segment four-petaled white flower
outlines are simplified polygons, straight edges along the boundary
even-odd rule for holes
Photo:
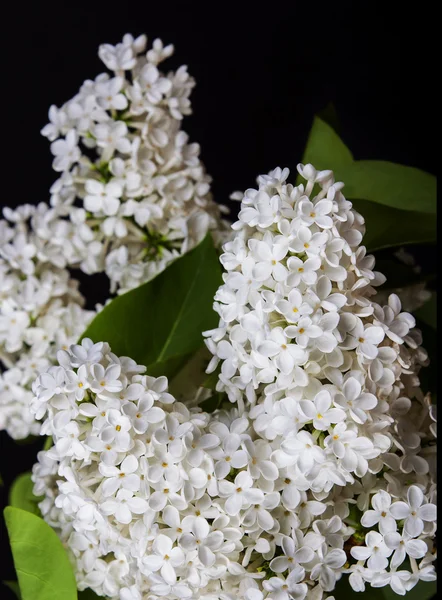
[[[366,422],[369,411],[377,406],[378,402],[376,397],[373,394],[362,392],[362,387],[358,380],[354,377],[349,377],[343,385],[342,391],[335,396],[334,401],[336,405],[343,409],[348,411],[352,419],[357,423],[362,424]]]
[[[222,531],[210,531],[210,526],[205,518],[200,517],[196,517],[191,527],[191,533],[184,533],[180,538],[179,545],[187,551],[197,550],[199,558],[205,567],[211,567],[215,562],[216,558],[214,552],[220,549],[223,543],[224,537]]]
[[[392,504],[390,511],[394,518],[398,520],[405,519],[404,526],[405,532],[412,537],[418,537],[422,532],[424,528],[424,521],[429,522],[435,521],[437,517],[437,510],[435,505],[431,503],[424,504],[424,495],[421,489],[415,485],[411,485],[407,494],[407,502],[399,501]]]
[[[105,478],[102,487],[104,495],[109,496],[114,494],[120,488],[134,492],[138,491],[140,484],[140,477],[136,473],[138,466],[138,462],[134,455],[128,455],[123,461],[119,467],[113,466],[109,466],[104,464],[100,465],[100,471]]]
[[[225,504],[225,508],[228,515],[233,516],[237,515],[243,507],[252,504],[258,504],[264,500],[264,493],[259,489],[253,487],[253,480],[247,472],[241,471],[235,478],[234,482],[223,480],[219,482],[219,489],[221,497],[226,498]]]
[[[284,536],[281,541],[281,545],[284,555],[273,559],[270,564],[270,568],[276,573],[282,573],[287,570],[291,570],[299,564],[297,563],[307,563],[313,560],[315,556],[314,551],[306,545],[298,548],[294,540],[288,536]]]
[[[365,512],[361,519],[361,524],[365,527],[370,528],[377,524],[381,533],[385,534],[392,531],[396,531],[397,527],[393,509],[392,508],[391,496],[385,490],[381,490],[372,497],[371,502],[373,509]]]
[[[173,585],[177,579],[175,568],[179,567],[184,563],[185,557],[182,549],[178,547],[173,547],[173,543],[170,538],[161,534],[156,537],[152,547],[152,554],[145,555],[142,560],[143,566],[152,572],[160,571],[161,575],[166,583]]]
[[[307,474],[313,467],[317,463],[322,463],[325,459],[325,455],[324,451],[316,442],[311,434],[306,431],[300,431],[295,436],[287,438],[281,445],[281,448],[284,453],[288,455],[288,459],[287,464],[297,464],[302,473]],[[281,460],[281,455],[279,454],[277,459]],[[285,459],[283,459],[283,464],[285,463]]]
[[[401,535],[397,532],[392,532],[385,534],[384,541],[388,548],[395,550],[390,561],[390,565],[392,569],[397,569],[404,561],[407,555],[415,559],[418,559],[424,557],[428,550],[427,544],[422,540],[418,539],[414,539],[405,534],[406,535]]]
[[[314,284],[317,280],[318,276],[317,272],[321,266],[321,262],[319,258],[315,257],[308,258],[306,261],[302,261],[299,257],[292,256],[287,261],[287,266],[289,270],[289,274],[287,278],[287,285],[291,287],[296,287],[302,282],[308,285]]]
[[[327,551],[326,547],[322,546],[318,551],[320,562],[313,567],[310,577],[314,580],[319,580],[320,584],[325,591],[332,591],[335,586],[337,578],[337,571],[344,565],[347,560],[347,556],[343,550],[335,548]]]
[[[339,408],[332,407],[332,399],[330,394],[327,390],[322,390],[315,396],[313,400],[301,400],[299,404],[302,413],[313,423],[313,427],[318,430],[325,430],[333,423],[337,423],[345,419],[345,412]]]
[[[132,513],[139,515],[145,513],[148,507],[148,504],[146,500],[142,498],[134,496],[130,490],[126,489],[119,489],[115,499],[109,499],[102,503],[100,507],[104,514],[110,515],[113,514],[118,522],[122,524],[129,524],[133,518]]]
[[[277,600],[304,600],[307,594],[308,588],[307,584],[303,582],[305,575],[305,570],[301,567],[298,566],[293,569],[286,578],[280,577],[272,577],[266,581],[263,582],[263,586],[266,591],[270,592],[270,598]]]
[[[276,281],[282,281],[286,279],[287,275],[287,269],[280,262],[286,255],[288,250],[287,245],[283,244],[273,243],[273,239],[264,237],[263,241],[251,239],[249,244],[253,258],[255,259],[256,263],[253,269],[253,277],[259,281],[266,281],[270,276],[274,277]]]
[[[52,142],[51,147],[51,151],[54,156],[53,167],[55,171],[65,171],[69,169],[73,163],[74,163],[80,158],[80,151],[78,147],[78,138],[76,133],[74,130],[70,130],[64,139],[60,138]]]
[[[87,194],[84,200],[85,209],[93,213],[101,213],[108,216],[116,215],[120,206],[120,198],[122,194],[121,186],[117,183],[111,182],[104,184],[98,181],[91,179],[87,180],[85,187]]]
[[[308,225],[315,224],[324,229],[330,229],[333,225],[333,220],[329,215],[333,208],[333,203],[329,200],[321,200],[315,204],[314,204],[306,198],[301,200],[299,206],[299,210],[302,221]]]
[[[305,362],[307,356],[304,350],[296,344],[290,344],[281,327],[275,327],[271,332],[267,340],[261,343],[258,348],[259,353],[266,357],[270,357],[274,359],[279,369],[284,373],[288,373],[297,365],[299,365]]]
[[[353,546],[351,549],[351,555],[357,560],[367,560],[367,564],[368,568],[374,571],[383,571],[389,564],[388,558],[392,553],[392,549],[385,544],[383,535],[375,531],[371,531],[365,535],[365,542],[366,546]]]

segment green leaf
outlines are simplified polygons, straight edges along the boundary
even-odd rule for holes
[[[420,308],[414,312],[415,316],[428,325],[437,330],[437,292],[433,292],[431,296],[427,302]]]
[[[333,102],[329,102],[324,108],[318,112],[318,117],[325,122],[334,129],[334,130],[339,136],[340,128],[340,123],[338,115],[335,107]]]
[[[353,156],[351,152],[341,139],[334,129],[322,119],[316,116],[313,121],[312,127],[307,142],[302,161],[304,164],[311,163],[318,169],[331,169],[337,172],[339,167],[344,167],[350,165],[354,162]]]
[[[355,161],[350,165],[338,170],[339,179],[345,183],[344,194],[347,198],[362,198],[388,206],[407,211],[416,211],[434,215],[436,211],[436,179],[433,175],[416,168],[384,161],[364,160],[366,161]]]
[[[222,282],[219,262],[210,234],[193,250],[176,260],[163,272],[151,281],[112,300],[93,320],[82,337],[88,337],[95,341],[108,341],[113,352],[120,356],[129,356],[139,363],[147,366],[149,374],[174,376],[197,350],[203,345],[202,331],[216,327],[219,318],[212,308],[214,294]]]
[[[148,366],[148,374],[154,377],[165,375],[170,379],[180,372],[190,360],[193,355],[192,352],[188,354],[175,356],[163,361],[156,362]]]
[[[437,240],[436,220],[433,215],[396,209],[365,200],[357,199],[352,199],[353,207],[364,217],[366,225],[366,233],[363,239],[363,243],[369,251],[395,246],[420,243],[433,243]]]
[[[14,481],[11,487],[9,495],[9,504],[14,507],[27,511],[40,517],[40,511],[37,504],[43,499],[40,497],[36,497],[33,493],[34,484],[31,479],[31,472],[28,473],[24,473],[18,476]]]
[[[19,585],[17,581],[8,580],[4,580],[3,583],[5,585],[15,594],[18,600],[22,600],[20,592]]]
[[[77,600],[76,582],[72,567],[63,545],[52,528],[42,519],[26,511],[9,506],[5,508],[4,514],[22,598],[22,600]]]
[[[344,195],[349,199],[360,198],[394,208],[407,211],[412,211],[434,215],[436,211],[436,177],[422,170],[386,161],[368,160],[355,161],[350,151],[331,126],[315,116],[302,161],[304,163],[311,163],[318,169],[333,169],[336,180],[345,182]]]

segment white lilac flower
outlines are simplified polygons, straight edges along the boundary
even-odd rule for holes
[[[1,426],[23,436],[41,428],[33,418],[44,419],[40,434],[53,436],[54,446],[40,453],[32,474],[42,513],[72,554],[79,590],[88,587],[115,600],[143,600],[152,596],[174,598],[320,599],[346,572],[354,589],[387,585],[402,595],[420,580],[431,580],[436,511],[434,503],[435,461],[431,459],[435,430],[435,412],[419,388],[419,368],[427,362],[411,317],[402,313],[396,297],[385,307],[376,304],[375,286],[384,281],[361,245],[364,219],[353,210],[330,171],[317,172],[311,165],[299,166],[308,183],[296,187],[286,184],[287,168],[258,178],[259,189],[245,192],[234,239],[225,244],[221,261],[227,273],[214,302],[221,318],[219,328],[206,334],[212,370],[221,362],[218,391],[226,392],[233,406],[209,415],[175,401],[167,391],[167,379],[147,377],[131,359],[113,356],[106,342],[73,344],[91,315],[79,307],[81,299],[64,266],[81,264],[90,271],[101,270],[103,244],[95,232],[134,232],[132,224],[174,220],[184,252],[195,242],[189,223],[202,212],[190,216],[155,209],[170,195],[186,205],[196,192],[195,205],[208,211],[207,186],[196,156],[176,123],[190,110],[186,101],[192,83],[184,69],[165,78],[156,65],[172,51],[155,42],[145,61],[135,55],[144,51],[146,39],[126,36],[120,45],[102,47],[99,54],[116,75],[88,82],[65,108],[66,119],[53,110],[46,133],[53,142],[60,132],[70,139],[57,147],[57,168],[70,164],[77,151],[77,138],[111,162],[107,166],[80,164],[65,172],[54,190],[52,205],[5,212],[8,220],[0,222],[3,244],[0,248],[1,292],[14,300],[0,300],[0,351],[7,370],[0,378]],[[161,261],[134,261],[124,241],[109,252],[105,261],[121,288],[137,285],[173,258],[175,252],[165,249]],[[187,158],[186,174],[171,180],[156,162],[164,150],[172,165],[178,147]],[[72,201],[87,194],[97,212],[91,216],[73,209]],[[408,553],[412,571],[394,571]],[[370,529],[362,547],[360,523]],[[381,564],[391,571],[373,572]],[[148,136],[149,151],[140,146]],[[34,414],[21,414],[28,404]],[[123,77],[132,68],[132,80]]]
[[[351,555],[359,561],[362,560],[367,560],[367,567],[374,571],[383,571],[389,564],[388,558],[392,553],[392,548],[385,544],[383,536],[379,533],[374,531],[371,531],[366,534],[365,541],[366,546],[354,546],[351,550]]]
[[[409,585],[411,579],[411,575],[409,571],[405,570],[397,571],[396,570],[387,572],[386,571],[374,573],[371,580],[372,587],[383,587],[388,584],[397,595],[405,595],[407,591],[413,587]]]
[[[302,600],[306,597],[308,589],[307,584],[303,580],[305,576],[305,570],[299,567],[292,570],[286,578],[280,577],[272,577],[267,581],[263,582],[264,589],[269,593],[268,597],[277,600]]]
[[[384,541],[387,546],[394,551],[390,564],[392,568],[397,568],[403,563],[407,555],[415,559],[423,558],[426,554],[428,550],[427,544],[422,539],[413,539],[407,535],[402,536],[397,532],[392,532],[384,535]]]
[[[315,559],[315,552],[308,546],[297,547],[295,541],[291,537],[284,536],[282,539],[281,545],[284,555],[273,559],[270,564],[270,568],[276,573],[282,573],[296,566],[300,563],[308,563]]]
[[[307,418],[312,421],[314,429],[323,431],[330,427],[331,423],[335,424],[345,419],[345,414],[341,409],[332,407],[332,399],[329,392],[326,390],[321,390],[314,398],[313,400],[301,400],[299,404],[300,409]]]
[[[69,253],[77,251],[68,242],[74,238],[74,228],[66,222],[67,229],[57,230],[59,220],[54,210],[42,204],[35,206],[26,205],[14,211],[4,209],[5,219],[0,221],[1,238],[0,249],[0,429],[5,429],[13,439],[22,439],[39,433],[40,425],[29,410],[29,404],[32,397],[31,386],[34,378],[55,362],[57,349],[68,346],[76,341],[94,315],[95,312],[83,309],[84,299],[78,290],[78,282],[71,278],[65,267],[69,261]],[[64,257],[61,248],[65,249],[68,255]],[[52,380],[49,374],[47,384]]]
[[[210,531],[210,526],[207,520],[201,517],[197,517],[193,520],[190,533],[184,533],[180,538],[180,545],[187,551],[197,550],[199,559],[204,566],[209,567],[213,566],[216,560],[216,556],[214,552],[220,549],[224,541],[224,534],[220,531]]]
[[[50,106],[49,123],[41,131],[51,141],[54,169],[60,177],[51,187],[50,205],[24,205],[14,211],[6,208],[0,226],[0,355],[2,370],[0,384],[2,389],[0,426],[16,439],[38,433],[39,425],[27,410],[32,379],[54,362],[56,349],[74,343],[94,314],[83,309],[83,299],[66,268],[78,268],[88,274],[105,271],[110,280],[111,292],[124,292],[154,277],[172,261],[198,244],[210,230],[217,245],[228,235],[228,229],[220,214],[226,210],[213,201],[210,191],[210,179],[199,159],[199,145],[190,143],[181,128],[182,117],[191,112],[188,98],[195,83],[184,67],[166,75],[157,68],[174,50],[155,39],[152,49],[147,52],[145,35],[135,39],[127,33],[119,45],[101,45],[98,54],[112,74],[103,73],[83,83],[77,94],[60,108]],[[22,372],[20,385],[14,384],[14,393],[8,393],[9,383],[2,380],[13,366]]]
[[[373,527],[374,525],[378,525],[380,532],[384,534],[390,531],[396,531],[396,522],[390,509],[392,500],[390,494],[383,490],[381,490],[373,496],[371,502],[374,509],[365,511],[360,523],[365,527]]]
[[[436,520],[437,511],[435,505],[431,503],[426,503],[424,495],[421,489],[416,485],[412,485],[408,490],[406,502],[402,501],[394,503],[391,508],[391,513],[395,519],[405,519],[404,524],[404,531],[414,538],[419,536],[422,532],[424,528],[424,522],[432,522]]]
[[[148,571],[155,572],[160,570],[161,576],[168,585],[176,583],[177,579],[175,568],[181,566],[184,562],[184,551],[179,547],[174,545],[171,539],[167,536],[159,534],[152,547],[152,554],[143,558],[143,565]]]
[[[135,497],[128,489],[121,489],[117,491],[115,499],[104,501],[100,507],[104,515],[114,515],[117,522],[124,524],[129,524],[133,518],[133,514],[144,514],[148,507],[147,501],[141,498]]]
[[[39,506],[45,519],[53,526],[71,553],[79,589],[90,588],[115,600],[125,598],[143,599],[153,593],[170,599],[187,598],[226,597],[294,600],[322,598],[323,592],[331,592],[344,573],[349,573],[352,588],[362,591],[366,584],[391,585],[395,590],[412,588],[422,578],[431,579],[432,535],[421,532],[418,539],[396,531],[396,518],[428,505],[419,518],[435,519],[434,504],[426,502],[420,487],[414,486],[402,490],[393,500],[384,488],[372,495],[373,510],[364,511],[363,520],[372,529],[365,535],[365,546],[355,542],[358,532],[345,521],[358,496],[377,489],[372,480],[355,472],[347,482],[340,476],[354,465],[353,453],[373,451],[356,432],[360,425],[330,424],[327,437],[322,429],[299,431],[293,421],[293,432],[268,439],[257,432],[249,411],[218,410],[210,416],[193,407],[190,411],[167,392],[167,379],[143,376],[143,369],[127,358],[114,356],[106,343],[93,344],[87,339],[58,353],[58,364],[39,376],[33,386],[35,396],[31,405],[44,419],[42,430],[54,437],[54,447],[39,453],[33,472],[35,492],[45,497]],[[407,554],[415,561],[421,559],[418,571],[381,574],[400,565]],[[155,415],[138,428],[136,416],[143,398],[150,398],[147,410]],[[87,390],[87,403],[78,395],[74,382],[79,380]],[[236,456],[235,465],[228,470],[215,468]],[[103,391],[99,381],[107,372],[110,388]],[[379,485],[386,489],[388,481],[379,475]],[[389,530],[384,536],[375,529],[380,526]],[[112,447],[117,438],[121,442],[116,453]],[[306,393],[315,399],[317,386]],[[345,508],[342,520],[334,511]],[[330,476],[339,486],[328,486]],[[113,452],[112,460],[106,459],[106,452]],[[357,560],[350,568],[344,564]]]
[[[160,64],[173,53],[173,46],[164,47],[159,39],[154,40],[152,49],[146,52],[147,39],[143,35],[135,41],[128,33],[117,46],[102,44],[97,53],[111,74],[105,73],[83,83],[77,94],[59,108],[52,106],[49,111],[50,122],[40,132],[51,141],[51,151],[54,156],[53,167],[61,175],[52,187],[51,205],[75,225],[82,219],[84,224],[77,234],[75,253],[69,261],[88,273],[105,271],[111,282],[111,291],[121,293],[152,278],[177,257],[193,248],[210,230],[217,244],[227,237],[227,227],[220,214],[227,210],[213,201],[210,191],[210,179],[199,159],[199,145],[190,142],[180,126],[183,116],[191,113],[189,97],[195,83],[184,67],[166,74],[160,71]]]
[[[310,580],[318,581],[317,589],[332,591],[346,560],[359,562],[350,566],[351,585],[360,592],[366,584],[391,585],[395,591],[413,588],[426,561],[432,561],[431,546],[435,528],[436,510],[431,490],[435,480],[435,464],[432,459],[435,441],[434,408],[419,387],[419,370],[428,363],[413,316],[402,312],[399,297],[392,293],[383,304],[377,304],[376,286],[385,282],[384,276],[374,270],[375,261],[361,244],[365,230],[364,220],[344,197],[342,182],[335,182],[332,171],[318,171],[311,165],[299,165],[298,170],[308,183],[295,186],[287,183],[288,169],[277,169],[258,178],[258,188],[234,196],[242,201],[238,221],[232,225],[236,237],[224,244],[220,261],[225,271],[223,284],[216,293],[214,307],[220,317],[219,327],[205,333],[207,347],[213,355],[207,372],[218,371],[217,391],[225,394],[238,410],[238,416],[251,420],[254,433],[272,447],[269,459],[279,470],[279,478],[260,477],[261,490],[281,493],[282,513],[277,513],[281,531],[289,534],[301,526],[319,562],[309,566]],[[398,568],[408,547],[412,560],[421,559],[421,567],[412,567],[413,573],[373,577],[373,567]],[[278,597],[289,597],[288,587],[281,576],[269,579],[262,587]],[[245,523],[255,525],[264,502],[247,509]],[[332,506],[345,519],[326,526]],[[361,525],[369,529],[366,546],[360,546]],[[347,555],[333,556],[327,548],[342,550],[346,542]],[[265,530],[272,533],[271,520],[264,516]],[[279,552],[272,565],[286,564]]]

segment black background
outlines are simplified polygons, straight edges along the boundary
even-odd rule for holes
[[[119,43],[124,33],[147,33],[151,42],[156,36],[175,45],[176,54],[162,66],[167,70],[186,64],[198,83],[192,95],[193,115],[184,119],[184,130],[201,145],[201,156],[214,181],[212,187],[216,200],[225,203],[231,192],[253,186],[257,175],[279,166],[297,169],[314,114],[333,101],[341,124],[341,135],[358,159],[383,159],[418,167],[436,173],[435,130],[439,121],[436,106],[438,78],[434,56],[436,15],[428,2],[413,3],[407,8],[404,2],[332,2],[209,3],[190,2],[62,3],[9,4],[2,28],[2,74],[1,113],[2,153],[1,204],[9,206],[47,201],[50,184],[55,180],[48,141],[39,134],[51,103],[59,106],[74,95],[83,81],[105,70],[96,53],[99,43]],[[5,484],[1,491],[4,504],[9,486],[15,475],[30,469],[41,443],[15,445],[2,431],[0,471]],[[83,281],[82,289],[91,305],[107,296],[106,280],[99,277]],[[15,578],[5,531],[2,523],[2,548],[7,556],[1,563],[1,579]]]

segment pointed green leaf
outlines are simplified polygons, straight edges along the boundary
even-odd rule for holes
[[[220,265],[210,234],[193,250],[176,260],[163,272],[149,282],[112,300],[94,319],[82,337],[88,337],[95,341],[107,341],[111,346],[113,352],[120,356],[129,356],[138,362],[148,367],[148,373],[171,377],[177,373],[191,356],[203,345],[202,331],[216,327],[218,318],[212,307],[214,294],[222,282]]]
[[[404,211],[365,200],[353,199],[352,202],[355,209],[364,217],[366,225],[366,233],[363,239],[363,243],[369,251],[406,244],[427,243],[435,242],[437,237],[436,220],[433,215],[416,212]]]
[[[366,200],[401,210],[419,212],[434,215],[436,211],[436,177],[422,170],[386,161],[368,160],[354,161],[352,154],[333,128],[317,116],[315,117],[302,160],[303,163],[311,163],[318,169],[332,169],[336,179],[345,183],[344,194],[348,199],[362,198]]]
[[[435,176],[416,168],[385,161],[367,160],[363,161],[354,161],[352,164],[336,170],[336,177],[345,183],[344,194],[348,199],[361,198],[398,209],[406,211],[414,211],[434,215],[436,211],[436,180]]]
[[[43,498],[34,496],[33,491],[34,484],[31,479],[31,472],[20,474],[16,479],[15,479],[11,487],[9,495],[9,503],[11,506],[25,510],[34,514],[40,516],[40,511],[38,507],[38,504]]]
[[[340,131],[340,121],[337,113],[336,108],[333,102],[329,102],[323,109],[318,112],[318,117],[324,121],[333,128],[335,132],[339,135]]]
[[[26,511],[13,507],[6,507],[4,514],[20,589],[22,600],[77,600],[76,582],[72,567],[63,545],[52,528],[42,519]]]
[[[307,142],[302,161],[304,164],[311,163],[318,169],[331,169],[337,172],[339,167],[343,167],[350,165],[354,162],[352,153],[344,143],[334,129],[322,119],[316,116],[313,121],[312,127]]]

